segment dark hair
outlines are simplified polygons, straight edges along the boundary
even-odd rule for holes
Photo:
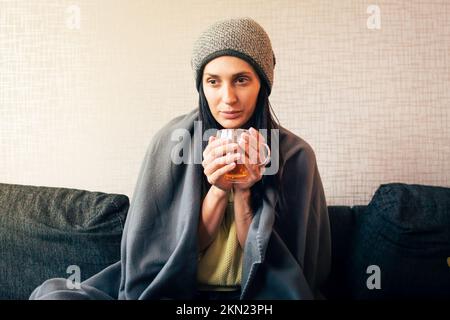
[[[279,122],[270,104],[268,97],[268,90],[264,82],[261,82],[255,109],[251,118],[244,127],[246,129],[253,127],[258,130],[263,129],[267,129],[267,144],[271,147],[271,129],[279,129]],[[271,184],[281,196],[281,184],[280,169],[278,172],[274,175],[263,175],[262,179],[256,183],[251,188],[251,205],[254,213],[262,203],[262,195],[264,195],[264,189]],[[203,90],[203,85],[202,81],[199,85],[199,120],[202,121],[203,134],[207,129],[222,129],[223,127],[216,121],[211,112]],[[206,176],[203,174],[203,197],[211,186],[207,180]],[[279,154],[279,164],[282,165],[282,156],[280,151]],[[206,148],[207,142],[204,141],[203,150]]]

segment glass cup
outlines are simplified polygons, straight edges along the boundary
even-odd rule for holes
[[[241,158],[236,161],[236,165],[234,169],[228,172],[224,175],[225,179],[234,183],[242,183],[246,182],[249,174],[247,168]],[[228,139],[230,143],[234,143],[238,144],[240,142],[241,136],[245,131],[250,135],[251,135],[249,131],[245,129],[223,129],[217,131],[216,137],[220,139]],[[260,166],[265,166],[270,160],[270,148],[266,143],[262,143],[263,149],[259,151],[265,151],[265,157],[260,154],[260,158],[264,158],[264,161],[260,163],[251,163],[252,159],[254,159],[256,155],[247,155],[250,161],[250,164],[256,164]],[[239,145],[237,152],[241,154],[245,155],[245,151]]]

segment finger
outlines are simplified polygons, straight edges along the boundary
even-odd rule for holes
[[[245,155],[249,158],[249,162],[252,164],[258,164],[262,162],[260,152],[262,146],[259,146],[257,142],[257,138],[253,137],[248,134],[244,133],[242,135],[242,140],[240,144],[240,147],[245,151]]]
[[[203,157],[204,156],[209,153],[211,149],[212,149],[221,143],[218,141],[219,139],[213,136],[210,136],[208,140],[208,144],[205,149],[203,153]]]
[[[207,154],[206,153],[204,159],[202,162],[203,167],[205,167],[216,159],[228,154],[233,154],[237,153],[239,147],[238,144],[226,142],[225,140],[224,144],[222,144],[215,148],[210,150]]]
[[[207,176],[211,175],[225,165],[229,164],[229,163],[237,161],[240,157],[240,153],[237,153],[233,154],[228,154],[224,156],[215,159],[211,162],[206,165],[204,170],[204,174]]]
[[[233,154],[237,152],[239,147],[240,146],[236,143],[227,143],[224,145],[220,145],[217,147],[211,150],[206,156],[205,160],[207,163],[211,162],[216,158],[223,156],[229,153]]]
[[[205,149],[203,153],[203,157],[206,158],[206,157],[211,151],[213,149],[220,145],[225,144],[226,139],[220,139],[213,136],[211,136],[208,141],[208,144]]]
[[[256,178],[260,178],[261,174],[260,166],[253,164],[250,163],[250,159],[245,155],[242,154],[241,156],[242,162],[246,167],[252,179]],[[255,180],[258,181],[259,179]]]
[[[236,165],[236,163],[234,162],[232,162],[228,164],[215,171],[210,177],[211,181],[212,181],[216,182],[219,178],[228,172],[234,169]]]
[[[265,161],[268,156],[266,148],[266,144],[264,136],[261,134],[256,130],[252,128],[249,130],[252,134],[251,135],[246,135],[247,138],[249,136],[250,146],[249,153],[250,151],[249,157],[252,163],[260,165]],[[252,153],[253,152],[256,154],[252,155]]]
[[[263,135],[257,130],[252,127],[249,130],[250,134],[257,139],[257,140],[260,144],[262,143],[266,143],[266,141]]]
[[[258,135],[254,136],[255,135],[247,135],[247,141],[249,146],[248,151],[248,156],[251,164],[257,164],[261,162],[260,158],[260,154],[261,146],[258,141],[259,137]]]

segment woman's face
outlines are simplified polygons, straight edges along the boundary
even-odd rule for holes
[[[258,76],[251,65],[239,58],[231,56],[221,56],[210,61],[204,68],[202,81],[203,85],[203,90],[211,112],[216,121],[225,128],[241,128],[251,117],[255,109],[260,86],[260,81]]]

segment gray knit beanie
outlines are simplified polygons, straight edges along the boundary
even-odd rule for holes
[[[193,53],[191,64],[195,74],[196,86],[198,91],[201,82],[204,66],[209,62],[215,58],[228,55],[238,57],[246,61],[251,64],[267,88],[269,95],[273,84],[273,72],[276,62],[269,37],[263,28],[251,18],[235,18],[216,22],[203,32],[194,44]]]

